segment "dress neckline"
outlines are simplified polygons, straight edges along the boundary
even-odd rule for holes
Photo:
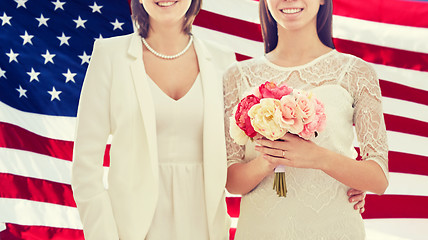
[[[261,57],[262,61],[266,63],[267,65],[276,69],[289,71],[294,70],[296,70],[306,68],[315,64],[320,61],[337,52],[335,49],[332,49],[332,50],[317,57],[307,63],[301,65],[290,67],[286,67],[278,65],[272,62],[268,59],[267,59],[266,55],[264,55]]]
[[[199,72],[196,77],[190,88],[183,96],[178,99],[175,99],[170,96],[161,89],[151,78],[148,74],[146,74],[147,78],[148,78],[152,85],[154,85],[154,88],[156,88],[160,94],[164,96],[171,101],[175,103],[182,102],[187,96],[191,94],[192,90],[196,87],[195,85],[199,84],[200,79],[201,77]]]

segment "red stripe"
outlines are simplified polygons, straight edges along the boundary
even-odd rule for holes
[[[426,137],[428,137],[428,123],[426,122],[421,121],[403,117],[394,115],[384,114],[385,122],[386,126],[388,130],[393,131],[410,134]]]
[[[366,206],[365,204],[366,211],[362,215],[364,219],[379,218],[428,218],[428,207],[423,207],[428,205],[428,197],[424,196],[415,196],[393,195],[384,195],[380,196],[371,194],[366,196]]]
[[[6,223],[6,230],[0,232],[0,239],[5,240],[84,240],[83,230],[74,229],[60,228],[41,226],[29,226]]]
[[[388,81],[382,80],[379,81],[382,92],[382,96],[387,97],[413,102],[421,104],[428,105],[428,91],[414,88],[410,87],[400,84]]]
[[[352,41],[340,39],[334,39],[334,43],[338,51],[348,53],[354,55],[363,59],[368,62],[390,66],[401,68],[411,69],[421,71],[428,71],[428,54],[424,53],[408,51],[404,50],[396,49],[380,46],[359,42]]]
[[[333,14],[338,15],[372,21],[407,26],[428,28],[428,3],[426,2],[394,0],[383,1],[375,0],[365,0],[362,5],[362,1],[337,0],[333,0]]]
[[[394,172],[412,174],[416,174],[428,176],[428,157],[399,152],[389,151],[389,171]]]
[[[232,240],[235,238],[236,228],[230,228],[229,232],[230,236],[229,234],[229,239]]]
[[[72,144],[63,144],[65,141],[49,139],[35,134],[14,125],[0,122],[0,147],[31,151],[48,156],[55,157],[59,155],[55,152],[52,152],[51,149],[60,149],[61,153],[67,153],[71,154],[72,150]],[[428,157],[415,155],[411,154],[390,152],[389,160],[397,166],[401,166],[403,168],[394,168],[390,170],[393,172],[397,172],[415,174],[421,174],[428,175]],[[428,135],[426,130],[428,125],[427,123],[411,119],[385,114],[385,119],[388,131],[389,130],[424,136]],[[110,145],[107,145],[104,166],[108,166],[109,162],[109,153]],[[71,156],[61,158],[65,160],[71,161]],[[404,158],[406,165],[397,164],[402,162]],[[407,167],[409,166],[420,166],[418,167]]]
[[[0,147],[15,149],[32,152],[68,161],[72,161],[73,145],[73,141],[67,141],[55,139],[48,138],[34,133],[25,129],[9,123],[0,122]],[[104,166],[109,166],[109,155],[110,145],[107,145],[104,157]]]
[[[240,204],[241,198],[239,197],[226,197],[227,209],[228,214],[232,217],[237,217],[239,216]]]
[[[71,161],[72,157],[73,142],[60,140],[52,139],[35,134],[25,129],[9,123],[0,122],[0,147],[3,147],[28,151],[45,155],[60,159],[67,160]]]
[[[3,187],[0,190],[0,198],[9,198],[24,199],[34,201],[56,204],[73,207],[76,206],[72,195],[72,191],[70,185],[52,182],[50,181],[13,175],[9,174],[0,173],[0,182]],[[378,195],[367,195],[367,208],[374,210],[363,215],[366,218],[428,218],[428,208],[421,208],[418,206],[425,206],[428,202],[428,197],[422,196],[390,195],[376,196]],[[226,199],[229,215],[232,217],[239,217],[240,197],[227,197]],[[394,208],[393,212],[389,206],[400,206],[400,209]]]
[[[364,219],[379,218],[428,218],[428,208],[420,206],[428,206],[428,197],[424,196],[391,195],[384,195],[380,196],[370,194],[366,196],[366,205],[365,203],[366,212],[362,215]],[[231,217],[239,218],[240,201],[241,197],[232,197],[236,199],[227,198],[228,210]]]
[[[251,40],[262,42],[263,41],[261,33],[260,25],[253,23],[234,18],[210,12],[205,10],[201,10],[194,21],[194,25],[229,34],[237,36]]]
[[[41,179],[27,177],[4,173],[0,173],[0,185],[2,186],[0,189],[0,198],[12,198],[23,199],[41,202],[56,204],[73,207],[76,207],[74,200],[72,191],[71,186],[67,184],[59,183]]]
[[[251,59],[251,57],[237,53],[235,53],[237,61],[242,61],[246,60]]]

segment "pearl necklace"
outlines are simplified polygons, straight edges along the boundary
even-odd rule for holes
[[[151,47],[149,45],[146,41],[145,38],[141,38],[143,43],[148,50],[156,56],[164,59],[171,60],[179,57],[185,53],[190,47],[193,41],[193,37],[194,36],[190,35],[190,38],[188,43],[186,47],[180,52],[174,55],[167,55],[159,53],[156,51]]]

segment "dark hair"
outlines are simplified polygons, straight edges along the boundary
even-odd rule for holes
[[[271,14],[266,3],[266,0],[259,0],[259,9],[260,19],[262,34],[264,42],[265,53],[269,53],[271,51],[275,49],[278,43],[278,32],[277,23]],[[317,28],[318,36],[323,44],[329,47],[334,48],[334,44],[332,38],[332,17],[333,11],[332,0],[325,0],[324,5],[320,5],[320,8],[317,14]]]
[[[137,0],[131,0],[131,4],[132,18],[137,26],[140,36],[144,38],[148,37],[149,25],[149,16],[141,3]],[[193,22],[196,16],[199,12],[202,4],[202,0],[193,0],[188,10],[185,15],[185,20],[183,26],[183,32],[190,34],[192,27]]]

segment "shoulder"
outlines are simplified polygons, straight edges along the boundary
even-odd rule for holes
[[[97,48],[101,48],[104,50],[115,52],[117,51],[121,51],[129,46],[130,43],[132,38],[133,38],[136,33],[133,33],[129,34],[117,36],[107,38],[97,39],[94,43],[94,49]]]
[[[224,71],[229,66],[236,61],[235,52],[225,46],[221,45],[216,42],[208,40],[195,37],[195,42],[200,46],[199,50],[200,49],[204,51],[198,52],[198,54],[204,54],[207,56],[209,56],[216,66]]]
[[[371,64],[360,58],[351,54],[337,52],[338,57],[339,57],[341,62],[345,63],[349,66],[348,68],[348,72],[356,73],[360,73],[365,75],[369,75],[373,77],[373,78],[377,78],[377,75],[375,70]]]
[[[263,57],[259,57],[257,58],[253,58],[237,62],[236,62],[229,66],[229,67],[226,72],[226,74],[238,74],[244,75],[248,72],[252,71],[252,69],[257,68],[257,67],[262,65],[263,63]]]

